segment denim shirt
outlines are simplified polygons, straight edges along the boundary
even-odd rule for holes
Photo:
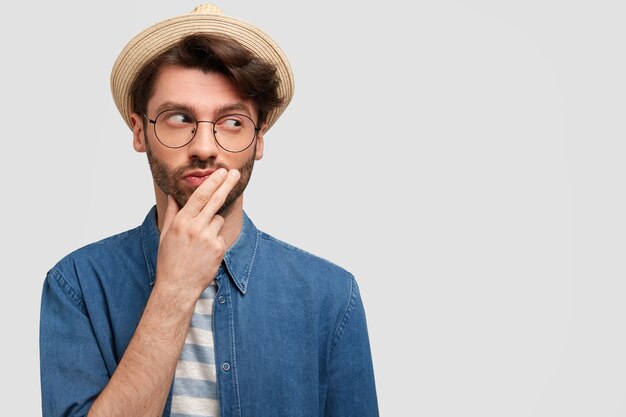
[[[244,213],[241,234],[225,256],[216,276],[218,290],[215,299],[213,325],[220,416],[257,417],[269,416],[302,417],[325,416],[358,417],[379,416],[365,315],[358,288],[352,275],[335,265],[282,242],[258,230]],[[159,235],[154,207],[141,226],[79,249],[63,259],[48,272],[43,288],[40,324],[40,351],[43,417],[84,416],[115,371],[135,331],[154,284]],[[162,416],[170,416],[172,394],[171,390]]]

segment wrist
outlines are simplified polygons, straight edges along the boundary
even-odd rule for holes
[[[161,277],[157,274],[155,284],[152,293],[151,298],[155,298],[155,301],[172,307],[180,311],[192,311],[203,290],[197,289],[192,286],[186,285],[173,285]]]

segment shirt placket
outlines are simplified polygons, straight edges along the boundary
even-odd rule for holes
[[[237,295],[236,290],[232,285],[231,281],[223,266],[220,266],[216,279],[218,288],[215,299],[213,311],[213,320],[215,360],[219,406],[221,417],[241,417],[241,412],[237,373],[236,351],[234,326],[235,321],[233,303],[233,295]]]

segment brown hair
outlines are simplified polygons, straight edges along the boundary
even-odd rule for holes
[[[279,80],[275,66],[259,58],[237,42],[225,36],[209,34],[189,35],[144,66],[139,72],[130,89],[132,111],[138,113],[145,112],[149,98],[153,95],[154,85],[160,70],[165,66],[174,65],[190,68],[200,69],[205,72],[217,72],[223,74],[229,78],[235,87],[244,97],[252,99],[255,103],[258,110],[258,126],[263,123],[268,113],[281,105],[282,99],[278,93]]]

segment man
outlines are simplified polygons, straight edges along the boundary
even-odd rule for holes
[[[288,104],[294,91],[291,70],[280,48],[260,30],[244,22],[223,15],[215,6],[201,5],[190,14],[163,21],[142,32],[126,46],[113,67],[111,82],[115,103],[132,132],[135,151],[146,152],[154,180],[156,204],[139,227],[85,247],[65,257],[48,274],[43,289],[40,339],[43,416],[372,416],[379,415],[364,310],[354,278],[343,269],[282,242],[256,229],[243,210],[243,194],[255,161],[262,158],[265,135]]]

